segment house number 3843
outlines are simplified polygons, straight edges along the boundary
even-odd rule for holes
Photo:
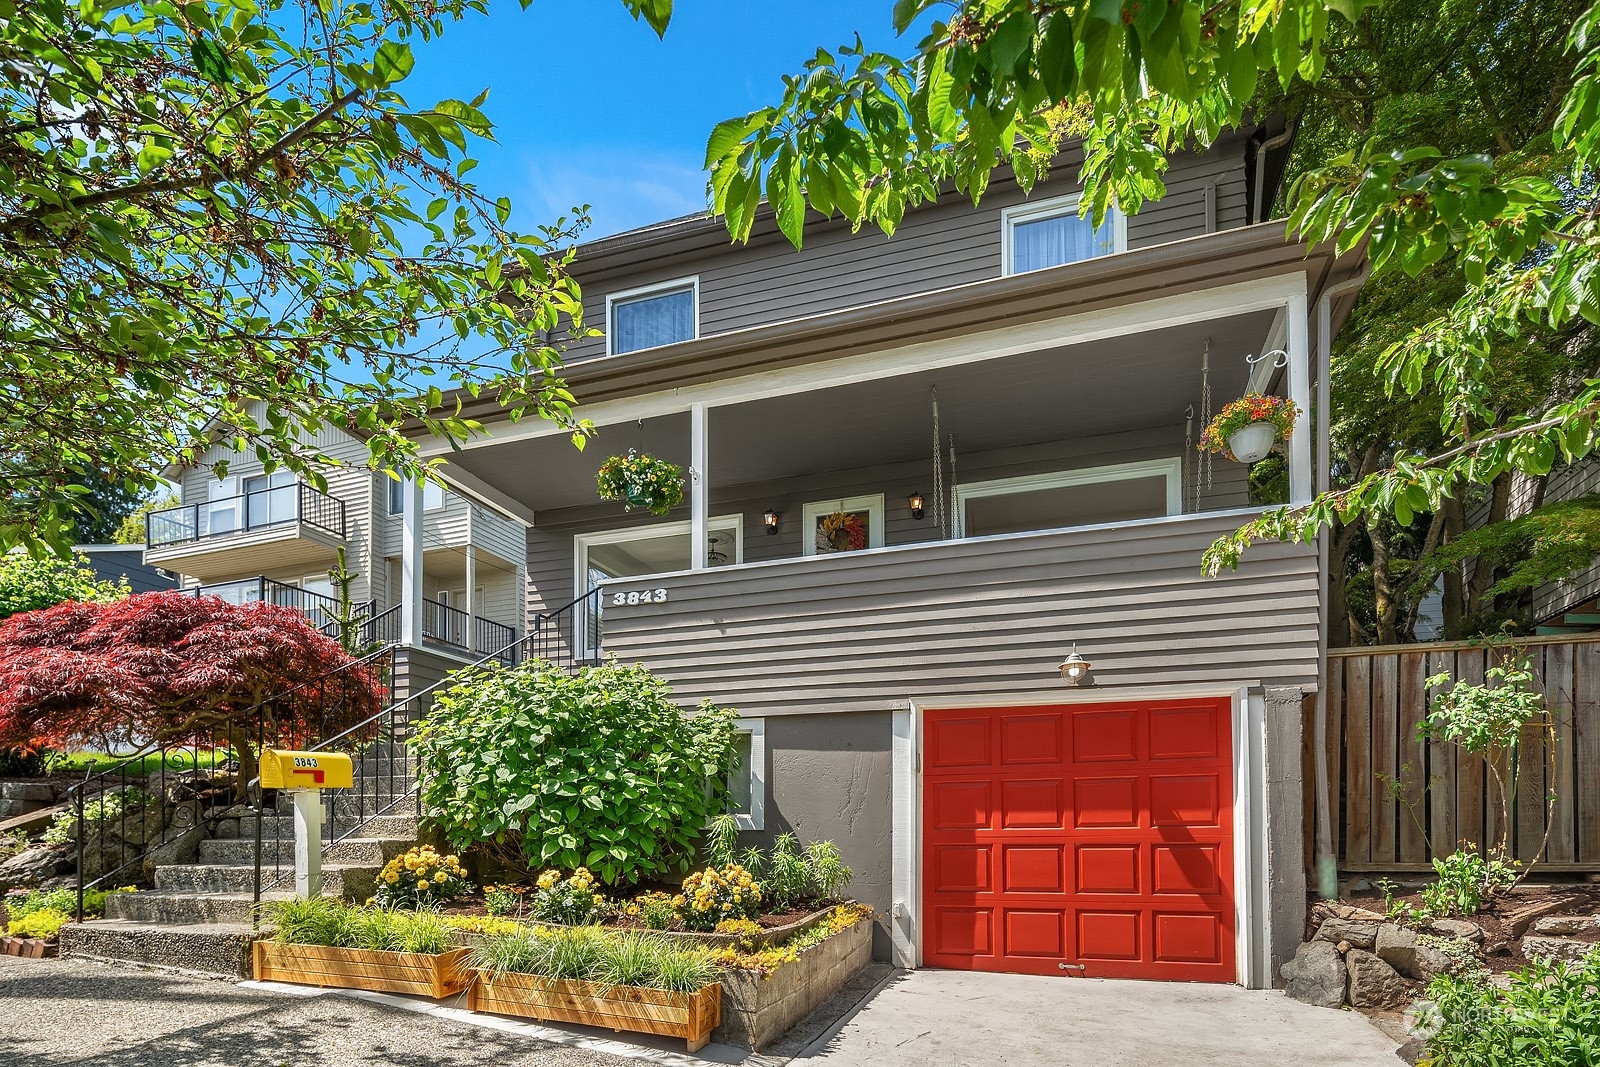
[[[664,587],[651,590],[641,590],[615,591],[610,594],[612,605],[618,607],[665,603],[668,599],[668,591]]]

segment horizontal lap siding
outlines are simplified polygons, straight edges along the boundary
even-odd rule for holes
[[[1061,684],[1052,668],[1074,641],[1093,663],[1098,686],[1259,680],[1274,685],[1315,684],[1317,589],[1314,552],[1300,545],[1255,548],[1238,573],[1208,580],[1199,575],[1200,552],[1238,521],[1221,517],[1178,525],[1058,533],[1003,540],[926,546],[901,553],[789,563],[749,572],[719,572],[652,580],[670,592],[667,604],[607,609],[606,648],[626,661],[640,661],[669,680],[683,699],[709,698],[753,713],[897,706],[912,698],[1039,690]]]
[[[583,289],[586,324],[605,330],[607,295],[688,276],[698,276],[701,337],[758,326],[998,277],[1001,272],[1001,215],[1007,207],[1077,192],[1081,154],[1075,150],[1056,162],[1048,178],[1026,197],[1010,182],[996,182],[976,208],[968,198],[954,194],[910,211],[892,239],[870,226],[855,234],[840,220],[811,226],[802,249],[796,252],[766,220],[748,246],[720,245],[698,253],[669,256],[652,255],[648,247],[587,261],[581,251],[573,270]],[[1166,176],[1168,195],[1146,205],[1128,221],[1129,248],[1140,248],[1206,233],[1205,188],[1215,184],[1218,229],[1246,224],[1243,142],[1231,139],[1208,154],[1176,156]],[[566,358],[573,362],[605,354],[605,340],[596,338],[569,347]]]

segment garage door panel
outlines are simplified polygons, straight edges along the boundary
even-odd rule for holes
[[[1065,892],[1065,847],[1060,844],[1008,844],[1002,846],[1002,891],[1008,893],[1042,893],[1057,894]]]
[[[979,781],[930,781],[925,790],[927,828],[937,831],[953,831],[972,830],[990,827],[992,819],[991,797],[993,792],[993,783],[987,780]]]
[[[1006,956],[1059,961],[1067,950],[1067,913],[1065,909],[1008,908],[1003,912],[1004,946]]]
[[[1020,779],[1003,781],[999,784],[1000,796],[1000,826],[1005,829],[1027,830],[1040,829],[1063,829],[1066,825],[1065,783],[1059,777],[1045,780]]]
[[[1235,976],[1231,831],[1232,789],[1230,700],[1217,699],[930,711],[924,719],[923,804],[923,958],[929,965],[1059,975],[1079,963],[1088,976],[1232,981]]]
[[[1000,718],[1000,763],[1002,767],[1064,762],[1065,755],[1064,733],[1061,712],[1055,711],[1046,713],[1002,714]]]
[[[1073,763],[1084,763],[1116,761],[1132,761],[1138,759],[1138,735],[1139,716],[1136,709],[1125,707],[1098,707],[1090,709],[1074,711],[1072,715]]]
[[[1074,801],[1072,826],[1076,829],[1114,828],[1134,829],[1140,826],[1139,780],[1135,777],[1080,778],[1071,783]]]
[[[1157,844],[1152,847],[1152,892],[1157,895],[1186,894],[1215,895],[1222,892],[1222,846],[1218,843],[1196,843],[1192,844]]]

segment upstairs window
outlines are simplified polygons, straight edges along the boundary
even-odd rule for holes
[[[1075,194],[1008,209],[1003,213],[1003,272],[1008,275],[1019,274],[1120,252],[1126,249],[1126,219],[1120,212],[1112,207],[1099,227],[1094,227],[1089,219],[1078,217],[1079,196]]]
[[[691,340],[698,336],[698,279],[685,279],[608,296],[608,353],[614,355]]]
[[[388,489],[388,513],[392,516],[399,516],[404,514],[407,491],[407,483],[398,479],[386,478]],[[444,507],[444,492],[442,486],[430,480],[423,484],[424,511],[432,511]]]

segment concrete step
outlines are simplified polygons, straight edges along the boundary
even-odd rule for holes
[[[187,865],[166,865],[157,867],[154,880],[157,891],[197,895],[249,893],[254,889],[254,865],[208,864]],[[325,862],[322,866],[322,894],[362,902],[373,894],[380,865],[362,865]],[[263,884],[281,888],[283,884],[292,885],[292,863],[286,862],[276,870],[270,867],[263,869]]]
[[[181,925],[251,922],[252,892],[200,895],[182,892],[145,890],[131,893],[114,894],[106,900],[106,919],[140,924]],[[282,889],[263,893],[263,900],[288,899],[293,893]]]
[[[61,956],[100,961],[131,963],[239,978],[251,976],[251,942],[271,932],[255,930],[245,923],[210,923],[183,925],[165,925],[115,920],[105,920],[65,926],[61,933]]]
[[[338,841],[324,850],[324,860],[352,864],[381,866],[391,859],[402,854],[416,843],[415,836],[403,838],[381,838],[361,836]],[[255,861],[255,843],[253,839],[213,839],[199,843],[198,860],[200,864],[234,865],[253,865]],[[263,864],[293,864],[293,839],[285,838],[262,839]]]

